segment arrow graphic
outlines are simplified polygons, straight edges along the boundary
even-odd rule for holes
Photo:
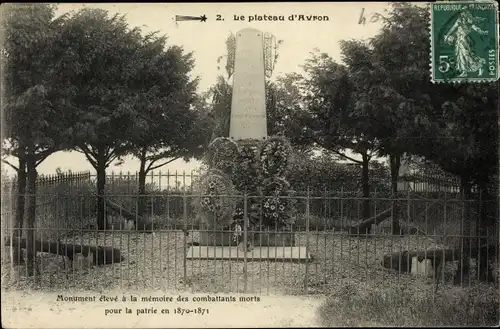
[[[192,16],[176,15],[175,18],[176,22],[181,21],[195,21],[206,22],[207,20],[207,19],[206,15],[198,16]]]

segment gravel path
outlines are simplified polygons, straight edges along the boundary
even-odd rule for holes
[[[309,264],[293,262],[273,261],[247,261],[247,275],[244,275],[244,261],[214,260],[187,260],[184,267],[183,256],[185,254],[184,235],[181,231],[171,231],[152,234],[122,233],[86,233],[67,239],[70,243],[113,246],[121,250],[126,259],[123,263],[95,267],[91,269],[70,271],[68,279],[63,273],[64,262],[62,257],[48,254],[39,257],[43,271],[41,277],[26,279],[25,275],[19,276],[19,271],[7,272],[2,280],[8,290],[31,289],[41,289],[48,292],[75,288],[92,291],[112,289],[160,289],[202,292],[252,293],[268,295],[302,295],[307,293],[320,294],[327,293],[327,286],[333,289],[345,280],[382,283],[392,280],[405,280],[414,281],[413,277],[402,275],[382,267],[381,262],[383,255],[391,252],[436,247],[441,247],[428,238],[381,236],[365,238],[355,238],[340,234],[309,233],[309,239],[305,233],[296,233],[296,245],[309,246],[309,253],[315,258]],[[197,239],[196,231],[186,238],[187,243]],[[303,285],[307,276],[307,286]],[[5,266],[9,262],[2,262]]]

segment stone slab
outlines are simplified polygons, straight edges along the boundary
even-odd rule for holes
[[[260,261],[265,260],[288,261],[307,261],[312,259],[305,246],[296,246],[294,247],[256,247],[251,251],[246,253],[247,261]],[[240,248],[223,246],[218,247],[210,246],[190,246],[187,252],[187,260],[204,259],[217,259],[241,261],[244,261],[245,253]]]
[[[267,138],[267,124],[266,109],[264,52],[263,33],[255,29],[248,28],[240,30],[236,34],[235,66],[234,69],[232,98],[230,122],[230,138],[235,140],[250,139],[262,140]]]
[[[429,277],[433,277],[434,273],[434,272],[431,259],[425,259],[420,262],[417,257],[413,257],[412,259],[411,268],[411,274],[418,276]]]
[[[262,232],[258,232],[248,233],[248,240],[249,242],[252,238],[254,246],[264,247],[265,246],[289,247],[295,245],[295,236],[293,232],[268,232],[264,231]],[[198,231],[196,235],[193,231],[193,235],[198,237],[197,241],[201,245],[216,247],[214,246],[236,246],[244,239],[241,235],[238,241],[234,241],[234,233],[227,231],[222,232],[214,231],[216,232],[208,231]]]

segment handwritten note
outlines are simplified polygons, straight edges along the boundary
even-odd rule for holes
[[[379,13],[373,13],[370,15],[369,23],[375,23],[379,21],[383,21],[387,19],[386,15],[385,15]],[[358,24],[366,25],[365,8],[362,8],[361,11],[358,21]],[[385,9],[382,11],[386,14],[388,11],[389,10]]]

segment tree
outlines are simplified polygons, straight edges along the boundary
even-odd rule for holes
[[[371,75],[373,68],[371,64],[371,50],[365,42],[351,40],[341,42],[342,59],[345,64],[339,64],[326,54],[317,52],[312,54],[303,67],[306,73],[303,86],[306,90],[306,103],[312,117],[310,127],[316,144],[346,159],[358,164],[362,167],[363,217],[367,219],[371,215],[370,203],[369,162],[379,149],[379,143],[377,136],[381,120],[379,112],[373,111],[365,96],[371,84]],[[361,155],[361,160],[354,159],[344,152],[348,149]]]
[[[137,104],[143,99],[138,96],[137,89],[144,64],[142,36],[139,28],[129,29],[124,16],[118,15],[109,18],[107,11],[97,9],[82,9],[74,14],[65,25],[61,41],[66,47],[66,58],[71,65],[66,73],[66,83],[72,87],[74,91],[71,100],[72,113],[78,121],[72,131],[72,143],[75,150],[84,154],[87,159],[97,172],[97,224],[100,229],[105,229],[105,203],[104,199],[106,176],[106,169],[113,161],[131,150],[130,138],[143,122],[137,120]]]
[[[489,232],[498,232],[498,220],[497,213],[498,202],[490,203],[497,195],[496,184],[491,184],[498,172],[497,115],[497,103],[498,91],[493,85],[468,85],[464,86],[451,86],[441,95],[431,95],[434,105],[434,112],[427,111],[424,117],[426,121],[435,123],[425,125],[425,131],[428,135],[433,137],[434,143],[424,142],[417,144],[418,149],[415,151],[436,163],[444,170],[460,177],[464,203],[464,217],[461,227],[463,254],[463,260],[455,276],[455,282],[461,282],[462,272],[468,275],[469,268],[471,224],[475,221],[480,235],[487,236]],[[477,187],[482,193],[482,201],[488,202],[478,206],[483,210],[477,218],[472,209],[471,201],[478,197],[473,192],[473,187]],[[485,264],[479,275],[485,275],[487,268]],[[493,239],[498,242],[498,233]],[[488,263],[482,259],[480,263]],[[486,243],[481,239],[480,244]],[[448,98],[443,101],[443,96]]]
[[[383,29],[372,41],[374,52],[373,64],[375,68],[374,75],[377,92],[372,92],[372,105],[382,108],[387,119],[387,126],[378,137],[381,141],[381,150],[395,158],[403,152],[421,156],[438,165],[447,172],[460,177],[464,196],[468,200],[475,198],[472,189],[476,185],[488,199],[488,194],[497,195],[496,189],[487,183],[496,179],[498,155],[496,114],[498,91],[494,84],[466,84],[462,85],[442,84],[431,84],[429,75],[428,13],[426,9],[408,4],[393,4],[393,9],[387,18]],[[479,233],[486,235],[489,229],[497,230],[497,224],[496,204],[492,207],[482,205],[478,223]],[[464,225],[462,229],[464,252],[462,261],[464,273],[468,274],[468,265],[470,238],[470,227],[475,217],[470,207],[466,207]],[[455,278],[456,282],[460,278],[462,267],[458,268]],[[377,99],[375,95],[384,95]],[[480,272],[486,272],[484,267]]]
[[[214,124],[211,140],[212,140],[218,137],[229,137],[230,119],[232,96],[232,87],[228,81],[221,75],[219,75],[215,84],[211,86],[204,97],[213,99],[211,105]]]
[[[18,173],[18,182],[16,218],[16,235],[21,235],[25,203],[24,194],[28,194],[26,220],[28,251],[28,274],[32,276],[35,255],[33,251],[36,193],[37,166],[51,154],[66,147],[65,141],[68,136],[72,118],[64,110],[71,90],[62,83],[60,69],[63,64],[63,50],[60,46],[61,30],[66,17],[54,18],[55,6],[42,4],[10,5],[5,11],[4,25],[6,36],[4,47],[5,87],[5,124],[7,128],[3,140],[4,153],[18,158],[19,163],[18,167],[9,163]],[[16,247],[14,253],[19,252]]]
[[[138,215],[143,216],[145,205],[144,199],[146,175],[150,172],[180,158],[188,159],[202,154],[205,136],[200,126],[196,125],[198,113],[192,105],[196,97],[197,79],[192,80],[189,76],[195,64],[191,53],[185,54],[182,48],[175,46],[170,46],[166,51],[166,37],[156,37],[153,32],[144,38],[141,53],[141,60],[144,64],[135,80],[134,85],[137,101],[135,111],[136,115],[135,128],[130,139],[131,147],[131,153],[140,160],[139,181],[139,192]]]
[[[307,126],[308,126],[309,115],[304,106],[302,90],[301,88],[302,76],[296,73],[291,73],[276,77],[275,81],[267,81],[266,92],[267,124],[268,133],[270,136],[279,135],[287,136],[295,150],[303,154],[309,153],[312,149],[313,139]]]
[[[397,203],[399,172],[402,157],[405,153],[409,155],[414,139],[420,137],[420,132],[415,125],[414,119],[419,105],[415,100],[423,97],[421,87],[423,81],[424,85],[429,78],[429,72],[419,68],[428,65],[428,30],[428,19],[425,8],[396,3],[388,16],[384,18],[384,25],[378,34],[368,42],[370,61],[367,65],[370,69],[370,83],[362,93],[357,94],[358,102],[362,103],[369,112],[376,113],[376,128],[373,132],[378,141],[378,155],[389,157],[391,177],[391,187],[394,200],[392,206],[392,226],[393,234],[400,234],[399,216]],[[407,29],[412,26],[411,32]]]

